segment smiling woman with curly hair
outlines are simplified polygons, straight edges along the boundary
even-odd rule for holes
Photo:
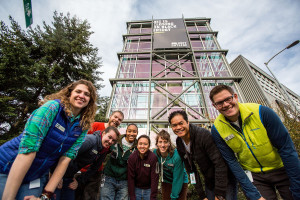
[[[7,142],[0,147],[0,196],[3,199],[30,199],[37,199],[33,196],[25,197],[31,195],[39,196],[43,199],[50,199],[54,191],[65,172],[70,161],[75,158],[89,128],[94,119],[97,107],[95,103],[97,98],[96,89],[90,81],[84,80],[80,80],[72,83],[58,92],[54,94],[46,96],[40,103],[40,107],[33,112],[28,120],[22,133],[17,137]],[[57,165],[49,181],[46,186],[47,177],[50,167]]]

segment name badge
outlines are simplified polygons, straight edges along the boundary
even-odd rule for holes
[[[167,164],[169,165],[167,166],[174,167],[174,164],[170,163],[171,164]]]
[[[253,179],[251,171],[247,170],[245,170],[245,172],[250,181],[253,182]]]
[[[98,151],[94,149],[91,151],[95,154],[98,154]]]
[[[235,136],[232,134],[231,134],[225,138],[225,141],[228,141],[234,138]]]
[[[191,184],[196,184],[196,181],[194,172],[192,173],[190,173],[190,178]]]
[[[38,188],[40,187],[40,178],[36,179],[30,182],[29,187],[29,189]]]
[[[65,128],[58,123],[56,123],[55,127],[59,129],[60,131],[64,132],[65,130]]]
[[[146,164],[145,162],[144,166],[146,167],[150,167],[150,164]]]

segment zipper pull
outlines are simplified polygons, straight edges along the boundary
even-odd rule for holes
[[[63,145],[62,143],[59,150],[60,153],[62,149],[62,145]]]

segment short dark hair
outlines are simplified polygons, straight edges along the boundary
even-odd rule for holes
[[[187,113],[183,110],[177,110],[175,111],[174,111],[169,115],[168,120],[171,125],[171,120],[177,115],[181,115],[187,123],[188,121]]]
[[[116,127],[110,126],[108,127],[102,132],[107,133],[111,131],[111,130],[115,132],[117,136],[118,139],[120,135],[120,133]]]
[[[151,142],[149,136],[148,136],[144,134],[145,135],[142,135],[138,138],[137,143],[140,139],[145,138],[148,140],[149,144],[149,146],[151,146]]]
[[[110,118],[114,113],[118,113],[117,112],[121,114],[124,120],[124,115],[122,111],[118,110],[114,111],[113,111],[111,115],[110,114]]]
[[[170,155],[170,157],[172,157],[174,153],[175,147],[172,143],[170,136],[170,135],[167,131],[163,130],[162,130],[157,134],[156,139],[156,146],[157,146],[159,138],[162,138],[164,140],[168,140],[166,141],[170,143],[169,149],[168,147],[168,150],[167,150]],[[159,148],[158,150],[157,148],[157,152],[160,157],[161,155]]]
[[[229,86],[225,85],[221,84],[223,85],[218,85],[213,88],[210,92],[209,97],[212,103],[214,103],[213,99],[214,95],[218,94],[219,93],[224,90],[226,90],[232,94],[232,95],[234,94],[234,90]]]

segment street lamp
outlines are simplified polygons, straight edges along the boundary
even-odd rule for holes
[[[297,113],[297,108],[296,106],[290,97],[285,89],[279,82],[268,66],[268,63],[275,57],[285,50],[290,48],[296,45],[300,42],[300,40],[297,40],[295,41],[289,45],[279,52],[272,57],[268,62],[264,63],[269,71],[271,73],[275,80],[275,82],[277,86],[281,91],[281,92],[285,98],[288,102],[288,103],[291,107],[292,109],[294,106],[295,110],[295,113]]]

